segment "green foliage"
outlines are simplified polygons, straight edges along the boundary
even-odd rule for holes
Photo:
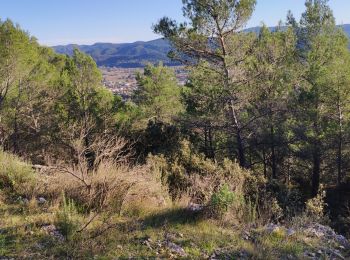
[[[181,135],[180,131],[177,126],[166,123],[156,120],[149,120],[147,127],[143,132],[141,141],[144,148],[144,153],[146,157],[149,153],[154,154],[163,154],[167,156],[170,156],[177,153],[180,146]]]
[[[224,184],[218,191],[213,194],[210,200],[210,205],[211,211],[213,216],[220,218],[221,218],[225,215],[224,214],[228,212],[229,208],[230,208],[237,198],[236,199],[236,195],[234,192],[230,191],[229,186],[228,184]]]
[[[62,193],[62,203],[61,207],[57,213],[56,214],[56,218],[55,223],[59,229],[62,234],[63,235],[64,235],[66,239],[70,239],[78,229],[79,225],[78,216],[78,211],[74,202],[72,199],[66,198],[65,193]]]
[[[326,0],[306,0],[306,10],[298,23],[290,14],[287,28],[279,26],[272,32],[264,25],[258,34],[241,32],[256,6],[256,0],[183,0],[184,17],[190,22],[181,24],[165,17],[153,28],[170,41],[174,49],[170,56],[186,63],[189,76],[185,87],[179,86],[173,70],[162,65],[148,65],[137,77],[139,87],[128,102],[101,85],[102,76],[93,58],[75,49],[70,56],[59,55],[49,48],[41,47],[34,38],[10,21],[0,21],[0,144],[6,152],[0,152],[0,178],[1,202],[15,196],[33,199],[25,205],[27,214],[39,214],[43,210],[56,210],[43,206],[37,207],[36,191],[42,187],[47,198],[53,205],[63,190],[62,203],[53,221],[70,242],[79,227],[80,219],[88,217],[77,213],[96,213],[97,226],[115,227],[125,236],[128,226],[140,233],[145,231],[138,218],[146,217],[153,229],[156,225],[182,225],[198,221],[185,208],[189,203],[198,204],[219,219],[257,225],[288,220],[296,216],[301,225],[306,220],[322,221],[327,207],[339,229],[349,225],[349,196],[346,184],[342,194],[325,203],[325,195],[319,187],[336,190],[341,187],[350,168],[350,95],[350,57],[347,38],[337,26]],[[297,255],[303,250],[299,243],[293,244],[285,233],[274,233],[261,242],[263,248],[274,248]],[[39,175],[30,165],[9,152],[23,156],[34,164],[48,165],[51,173]],[[216,239],[200,242],[210,256],[217,246],[223,246]],[[189,240],[183,245],[198,258],[203,257],[198,250],[192,250]],[[85,228],[91,228],[99,237],[99,230],[92,219]],[[177,208],[158,212],[167,207],[169,196]],[[28,229],[30,225],[16,225],[17,215],[7,223]],[[341,208],[340,215],[334,210],[336,202],[342,200]],[[95,242],[87,239],[82,244],[92,249]],[[128,143],[133,143],[135,152],[129,155]],[[128,247],[136,241],[127,234]],[[0,245],[4,245],[3,232],[0,232]],[[104,241],[97,240],[96,244],[111,246]],[[134,221],[143,228],[133,227]],[[126,255],[116,253],[110,257]],[[107,135],[112,139],[103,140]]]
[[[134,102],[139,106],[141,113],[141,123],[147,122],[152,119],[166,123],[171,123],[175,116],[179,114],[183,109],[180,100],[181,87],[177,83],[175,74],[173,70],[165,67],[161,63],[157,66],[149,65],[145,67],[143,75],[139,74],[137,76],[139,87],[135,92],[133,98]]]
[[[66,111],[68,118],[65,120],[74,120],[70,123],[79,122],[83,122],[87,120],[92,120],[99,126],[109,113],[113,111],[115,103],[114,97],[111,91],[103,87],[101,83],[102,79],[102,74],[91,57],[75,49],[73,57],[67,60],[63,73],[68,76],[64,84],[64,94],[62,98],[62,104]]]
[[[315,221],[319,221],[317,222],[324,220],[325,216],[325,209],[327,205],[324,200],[325,200],[326,192],[321,188],[317,196],[313,198],[308,200],[306,203],[306,208],[305,212],[309,218]]]

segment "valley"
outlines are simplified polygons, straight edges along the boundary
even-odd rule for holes
[[[133,91],[137,89],[137,84],[136,75],[139,73],[143,73],[143,68],[129,68],[107,67],[99,67],[102,73],[103,79],[103,85],[110,89],[114,93],[119,95],[126,99],[130,98]],[[175,72],[179,85],[184,85],[186,81],[187,77],[187,72],[183,66],[174,66],[170,68],[172,68]]]

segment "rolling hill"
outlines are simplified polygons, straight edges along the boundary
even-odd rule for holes
[[[130,43],[112,44],[114,43],[96,43],[92,45],[78,45],[72,44],[68,45],[54,46],[55,51],[59,53],[71,55],[74,49],[76,48],[92,56],[96,62],[98,66],[130,68],[142,67],[147,63],[155,63],[161,61],[166,65],[177,65],[169,59],[167,55],[171,48],[169,42],[163,39],[158,39],[146,42],[141,41]]]
[[[146,42],[140,41],[132,43],[123,43],[119,44],[109,43],[96,43],[92,45],[78,45],[74,44],[55,46],[52,48],[58,53],[71,55],[76,47],[77,48],[86,53],[92,56],[92,57],[96,62],[98,66],[128,68],[133,68],[142,67],[148,63],[156,63],[160,61],[167,65],[178,65],[170,60],[167,55],[171,48],[169,42],[163,39],[158,39],[156,40]],[[350,39],[350,24],[342,25],[341,26],[349,37]],[[261,27],[254,27],[245,30],[249,32],[258,32]],[[272,31],[275,27],[271,27]]]

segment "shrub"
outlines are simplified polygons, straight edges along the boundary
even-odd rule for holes
[[[251,200],[252,199],[248,197],[245,201],[244,206],[242,210],[242,220],[246,223],[255,223],[257,220],[257,204]]]
[[[265,191],[266,182],[263,176],[258,174],[253,173],[240,167],[236,162],[226,159],[221,162],[217,162],[207,158],[202,154],[197,154],[188,141],[181,142],[181,148],[176,156],[169,158],[162,156],[149,156],[147,161],[151,166],[154,175],[161,176],[162,182],[167,188],[173,200],[177,202],[184,197],[189,198],[192,203],[204,205],[209,205],[209,214],[218,217],[225,215],[232,220],[244,221],[255,220],[262,215],[270,211],[269,199],[271,198]],[[234,196],[234,200],[231,205],[230,203],[232,193]],[[263,201],[266,207],[259,207]],[[269,221],[272,217],[269,214]]]
[[[62,203],[61,207],[57,213],[56,214],[56,218],[55,223],[64,237],[68,239],[74,234],[74,232],[78,230],[79,225],[78,216],[77,217],[78,212],[74,202],[72,199],[67,199],[64,193],[62,193]]]
[[[4,190],[7,195],[12,195],[28,197],[32,197],[35,191],[37,180],[37,173],[33,170],[31,165],[22,160],[18,157],[14,155],[1,151],[0,152],[0,189]]]
[[[148,212],[149,210],[165,206],[169,200],[167,196],[167,192],[164,190],[159,176],[154,175],[150,165],[135,167],[130,167],[126,165],[118,165],[112,162],[102,162],[97,169],[85,177],[84,181],[86,185],[71,174],[57,170],[41,179],[46,183],[43,196],[53,201],[59,201],[63,190],[67,199],[74,201],[79,213],[88,213],[93,212],[96,214],[102,213],[107,216],[125,214],[133,214],[133,212]],[[74,169],[68,170],[74,173]]]
[[[173,200],[177,200],[184,196],[190,196],[194,202],[204,204],[208,203],[213,193],[220,187],[226,183],[232,191],[238,194],[244,193],[246,189],[250,191],[254,181],[251,173],[243,169],[236,163],[229,160],[225,160],[221,163],[205,158],[204,154],[199,154],[194,151],[189,142],[185,140],[181,144],[181,148],[176,156],[170,158],[166,158],[162,156],[149,156],[147,162],[152,166],[152,170],[155,175],[160,175],[163,184],[167,186],[169,192]],[[248,182],[252,183],[249,186]]]
[[[303,197],[301,192],[298,187],[289,187],[282,183],[276,180],[271,180],[267,185],[267,191],[277,200],[278,204],[283,211],[283,215],[288,218],[291,218],[301,213],[305,208],[305,200]]]
[[[236,194],[231,191],[230,190],[228,184],[224,184],[217,192],[212,195],[209,206],[211,211],[212,216],[219,218],[222,218],[228,211],[236,199]]]
[[[306,203],[306,207],[305,212],[309,218],[315,221],[320,221],[324,219],[325,213],[326,204],[324,200],[325,200],[326,193],[322,186],[319,191],[319,192],[317,196],[313,198],[308,200]]]

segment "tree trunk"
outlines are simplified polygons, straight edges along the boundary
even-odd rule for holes
[[[343,157],[342,159],[343,140],[343,134],[342,117],[343,119],[342,111],[340,103],[340,95],[338,95],[338,101],[337,105],[338,115],[338,140],[337,159],[337,184],[340,185],[342,181],[342,163]]]
[[[314,129],[316,137],[314,141],[312,152],[313,162],[312,182],[312,195],[313,197],[317,196],[319,190],[320,180],[321,157],[321,153],[320,148],[321,150],[321,144],[319,139],[320,133],[318,125],[318,116],[316,116],[316,119],[314,123]]]
[[[18,130],[19,132],[18,125],[18,112],[20,104],[20,100],[22,92],[22,87],[21,80],[19,80],[18,85],[18,94],[16,98],[15,109],[13,129],[14,132],[12,136],[12,141],[13,151],[14,153],[18,153],[19,151],[19,146],[18,141],[19,137]]]
[[[18,130],[17,115],[15,115],[14,122],[14,132],[12,136],[12,143],[13,149],[13,153],[17,154],[19,151],[18,138],[19,138],[18,134]]]
[[[215,153],[213,145],[213,143],[212,128],[211,123],[210,123],[208,131],[208,135],[209,147],[209,157],[212,159],[216,158],[215,157]]]
[[[313,164],[312,183],[312,195],[313,197],[317,196],[319,190],[320,182],[320,174],[321,158],[320,154],[319,147],[317,144],[314,148],[313,155]]]
[[[235,131],[237,146],[237,150],[239,163],[241,167],[246,168],[247,168],[246,160],[245,155],[243,141],[241,133],[241,129],[239,123],[239,122],[236,111],[234,107],[234,101],[232,96],[231,96],[228,101],[229,111],[231,115],[231,120]],[[222,53],[222,64],[225,78],[224,79],[225,89],[229,94],[230,92],[230,77],[229,68],[226,60],[227,56],[227,53],[225,39],[219,25],[217,21],[217,27],[219,31],[218,37],[220,42]]]
[[[266,156],[265,148],[264,146],[262,151],[263,155],[263,165],[264,171],[263,169],[264,175],[264,177],[267,178],[267,166],[266,159],[267,161]]]
[[[237,151],[239,163],[241,167],[246,168],[247,168],[245,155],[243,141],[241,134],[241,130],[238,121],[235,109],[234,108],[233,102],[232,99],[230,105],[231,111],[232,123],[233,123],[235,131],[236,140],[237,144]]]
[[[318,97],[317,97],[315,105],[315,110],[316,112],[313,124],[313,130],[315,135],[315,139],[313,140],[312,151],[313,162],[312,181],[312,195],[313,197],[317,196],[319,190],[320,182],[321,161],[321,145],[319,123],[319,101]]]
[[[208,136],[207,125],[205,125],[204,130],[204,149],[206,157],[209,157],[208,140]]]
[[[275,149],[274,132],[274,128],[271,124],[270,130],[271,136],[271,159],[272,177],[273,179],[277,179],[277,167],[276,160]]]

